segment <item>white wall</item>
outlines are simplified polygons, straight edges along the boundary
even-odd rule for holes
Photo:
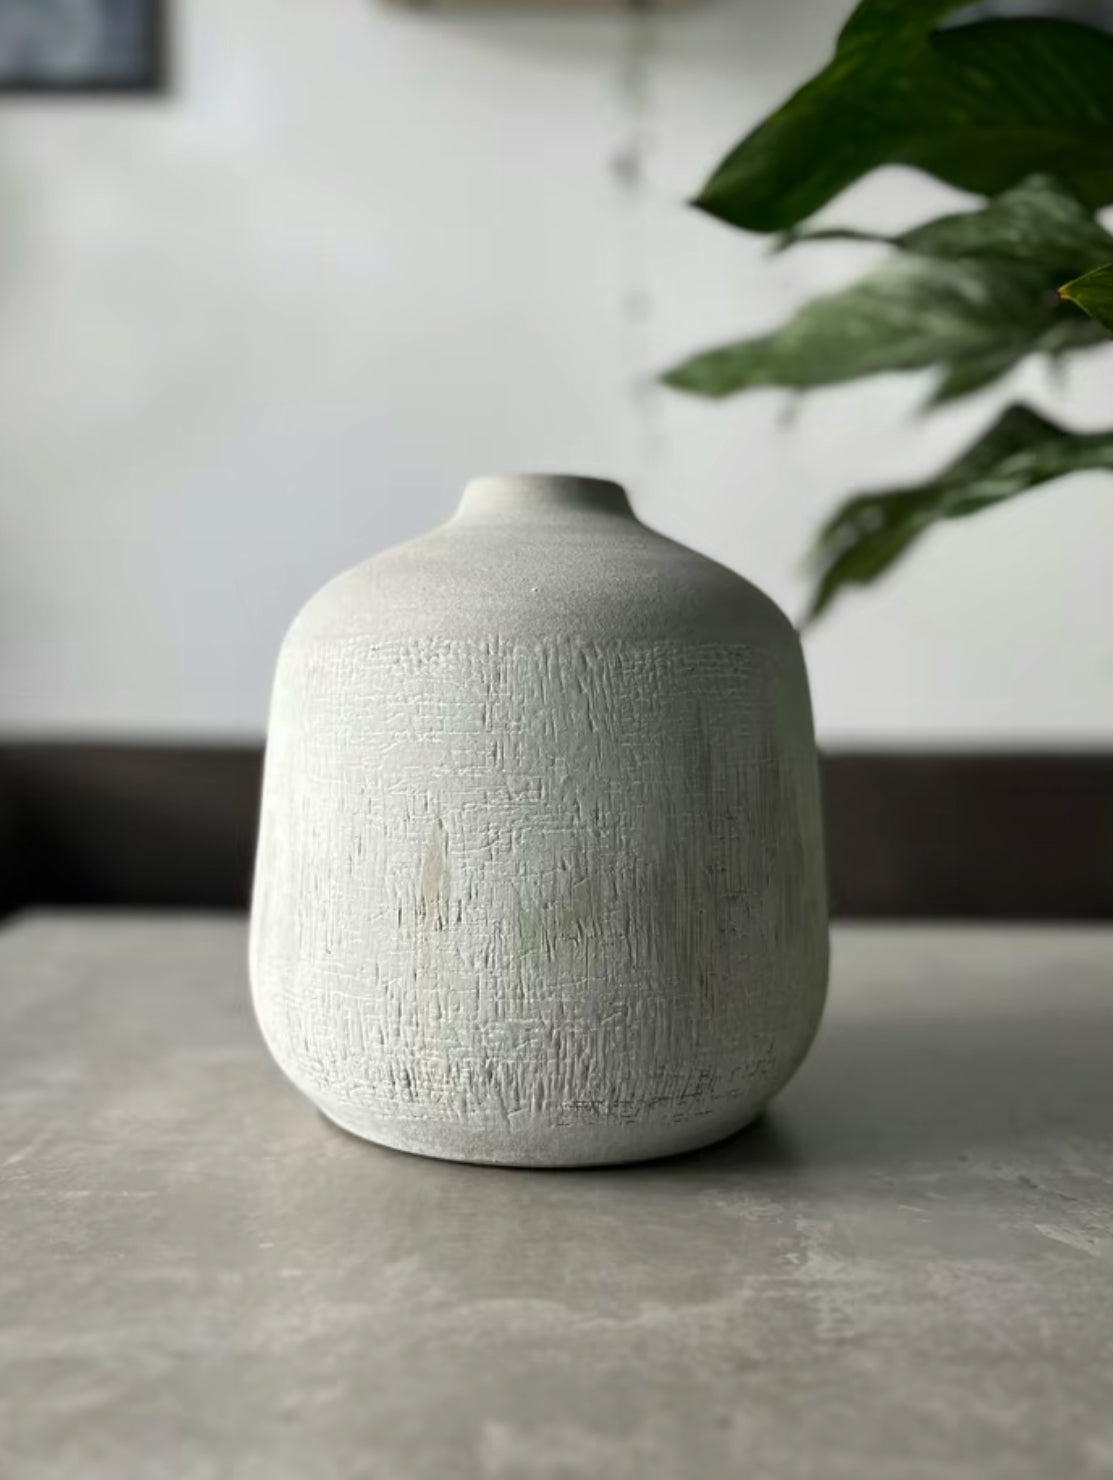
[[[681,14],[545,16],[393,9],[379,0],[179,0],[178,80],[168,102],[16,102],[0,115],[0,720],[6,732],[228,737],[260,732],[274,652],[291,613],[332,572],[447,515],[466,476],[479,471],[537,468],[607,473],[626,479],[646,520],[750,574],[795,613],[804,599],[799,560],[818,517],[851,488],[919,476],[972,435],[1003,397],[917,422],[923,382],[896,379],[814,395],[787,418],[788,397],[772,392],[711,406],[651,388],[650,373],[696,347],[770,324],[819,284],[843,280],[866,260],[859,248],[817,247],[768,262],[764,246],[681,206],[722,151],[827,53],[844,0],[716,0]],[[878,592],[849,599],[808,641],[820,730],[829,741],[1099,743],[1113,739],[1113,483],[1080,477],[938,535]],[[833,214],[891,225],[918,218],[949,197],[940,187],[896,171],[859,187]],[[1095,426],[1110,418],[1113,367],[1104,359],[1076,372],[1068,395],[1031,370],[1023,383],[1043,407]]]

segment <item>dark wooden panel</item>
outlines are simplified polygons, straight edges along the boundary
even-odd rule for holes
[[[833,910],[840,917],[887,918],[1113,919],[1113,755],[834,753],[823,758]],[[31,903],[106,904],[242,908],[248,899],[260,779],[261,748],[48,744],[0,746],[0,906],[9,909]]]
[[[824,781],[834,914],[851,917],[927,917],[1029,919],[1113,919],[1113,754],[835,754],[824,757]]]
[[[10,831],[19,855],[19,867],[8,866],[8,903],[125,904],[242,909],[247,899],[257,815],[261,748],[51,744],[0,747],[0,816],[6,799],[15,820]]]

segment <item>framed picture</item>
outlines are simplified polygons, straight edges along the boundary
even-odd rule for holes
[[[148,92],[161,90],[165,81],[166,25],[164,7],[167,0],[0,0],[0,93]]]

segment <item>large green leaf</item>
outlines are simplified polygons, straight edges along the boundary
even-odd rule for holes
[[[838,51],[844,51],[862,43],[917,41],[939,21],[949,14],[968,5],[971,0],[862,0],[844,24],[838,40]]]
[[[731,224],[759,232],[783,230],[804,220],[858,178],[885,163],[918,167],[956,186],[984,195],[997,195],[1036,171],[1055,176],[1087,205],[1097,207],[1113,200],[1113,35],[1069,22],[1035,18],[991,20],[933,31],[934,23],[955,6],[939,0],[865,0],[847,23],[832,61],[726,157],[704,187],[694,204]]]
[[[814,557],[817,579],[809,620],[820,615],[843,588],[871,583],[898,560],[928,530],[941,520],[965,517],[1012,498],[1036,486],[1077,471],[1095,469],[1113,470],[1113,430],[1090,434],[1073,433],[1019,405],[1009,408],[989,431],[934,480],[915,486],[855,496],[841,507],[820,533]]]
[[[810,301],[774,333],[715,348],[683,362],[663,378],[672,387],[707,397],[721,397],[763,385],[804,389],[838,383],[881,372],[943,366],[954,375],[948,396],[983,385],[1033,351],[1086,346],[1102,336],[1093,323],[1057,296],[1054,277],[1030,264],[974,259],[947,260],[904,255],[890,259],[845,290]]]
[[[1061,288],[1060,293],[1063,298],[1076,304],[1109,332],[1113,334],[1113,261],[1092,270]]]
[[[812,229],[801,226],[785,234],[782,245],[825,240],[852,240],[885,242],[916,254],[947,259],[970,257],[1025,263],[1046,269],[1050,284],[1113,260],[1113,237],[1087,208],[1049,176],[1032,176],[979,209],[946,215],[893,237],[841,228]]]
[[[1022,349],[1008,348],[957,359],[946,368],[928,400],[929,408],[947,404],[986,388],[1006,375],[1026,358],[1030,350],[1027,346]]]

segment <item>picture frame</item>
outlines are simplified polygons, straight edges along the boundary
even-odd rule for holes
[[[0,96],[161,93],[167,84],[167,0],[0,0]]]

